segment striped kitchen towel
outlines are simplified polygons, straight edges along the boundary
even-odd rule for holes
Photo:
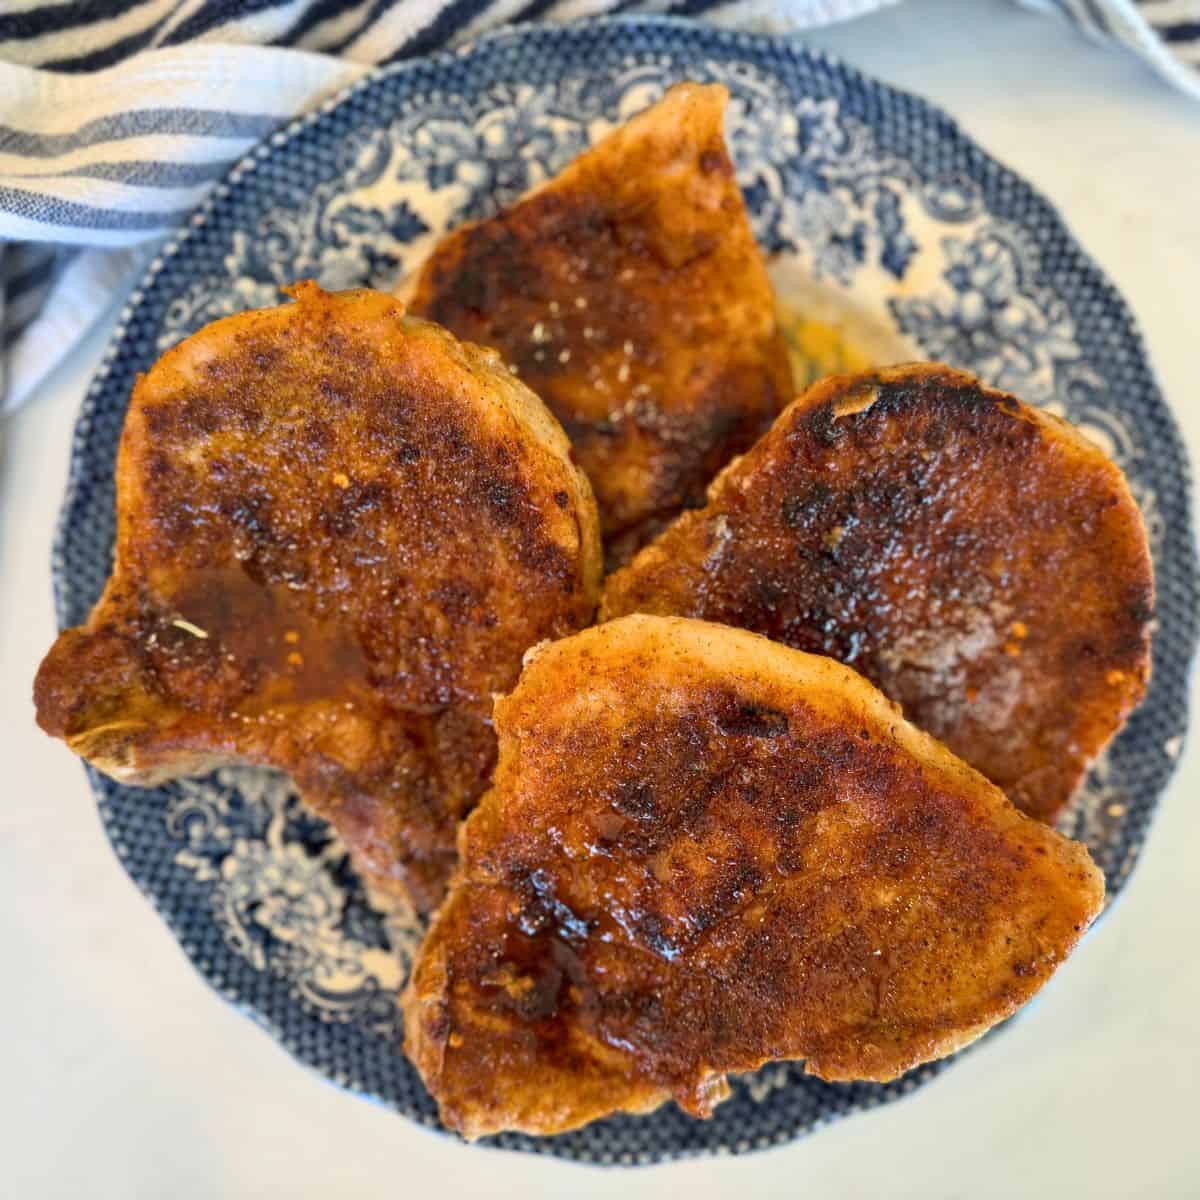
[[[1075,21],[1086,33],[1099,38],[1116,40],[1141,55],[1174,84],[1200,99],[1200,0],[1021,0],[1027,7],[1063,13]]]
[[[563,21],[611,11],[706,13],[729,5],[717,0],[264,0],[0,0],[0,388],[0,411],[10,411],[24,401],[99,319],[122,299],[156,250],[238,158],[273,128],[353,81],[371,66],[461,43],[494,26],[533,19]],[[748,18],[773,10],[780,25],[799,28],[851,17],[894,0],[739,0],[737,10]]]
[[[702,14],[727,21],[768,20],[774,27],[803,28],[856,16],[892,0],[58,0],[0,0],[0,366],[0,410],[9,411],[33,393],[54,366],[126,292],[159,245],[243,153],[276,126],[351,82],[372,65],[460,43],[498,24],[535,20],[565,21],[612,11]],[[1089,30],[1119,39],[1143,53],[1178,84],[1200,96],[1200,0],[1025,0],[1032,5],[1063,11]]]

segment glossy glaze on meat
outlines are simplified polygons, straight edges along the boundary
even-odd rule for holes
[[[745,632],[690,620],[633,615],[533,651],[516,689],[495,706],[500,755],[494,786],[462,828],[459,871],[417,959],[405,997],[406,1047],[450,1126],[470,1138],[508,1128],[549,1135],[616,1111],[645,1111],[672,1097],[688,1112],[703,1117],[727,1094],[726,1073],[748,1071],[771,1059],[805,1059],[808,1071],[828,1080],[885,1080],[967,1043],[1031,998],[1070,951],[1101,906],[1104,881],[1084,849],[1018,812],[998,789],[900,717],[896,708],[860,676],[830,659],[801,654]]]
[[[561,421],[596,492],[604,533],[620,555],[627,555],[638,527],[702,501],[707,483],[732,455],[748,447],[793,396],[785,343],[776,327],[772,292],[721,132],[727,90],[717,85],[683,84],[588,151],[548,183],[490,219],[465,226],[444,238],[410,286],[412,309],[471,341],[496,347]]]
[[[1152,567],[1141,517],[1118,467],[1065,423],[980,384],[974,377],[936,364],[917,364],[824,380],[800,397],[756,446],[713,483],[706,508],[685,514],[607,583],[602,611],[609,618],[632,612],[686,615],[744,627],[796,648],[835,657],[860,671],[903,707],[904,714],[994,781],[1025,811],[1049,822],[1063,809],[1093,761],[1139,702],[1150,674],[1149,631],[1153,600]]]
[[[369,291],[328,294],[307,283],[296,288],[298,303],[219,320],[167,353],[136,386],[123,433],[117,471],[118,534],[113,576],[86,626],[62,634],[41,667],[34,693],[41,725],[101,769],[124,781],[149,784],[230,761],[262,763],[288,770],[313,808],[334,823],[370,882],[429,906],[438,900],[453,862],[456,825],[484,790],[493,768],[492,694],[515,683],[524,650],[541,639],[564,635],[590,622],[599,585],[599,538],[594,501],[561,430],[538,401],[487,352],[460,343],[430,323],[406,318],[396,299]]]

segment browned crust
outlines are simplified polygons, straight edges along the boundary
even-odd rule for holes
[[[39,724],[101,769],[126,782],[150,784],[233,760],[263,763],[289,770],[313,807],[333,822],[373,883],[435,904],[453,862],[455,826],[486,786],[494,758],[490,695],[513,684],[527,646],[588,624],[598,591],[601,566],[595,503],[558,424],[490,352],[463,344],[428,322],[407,317],[396,299],[369,291],[328,294],[309,282],[295,288],[296,303],[217,321],[164,355],[135,385],[117,463],[118,534],[113,575],[85,627],[63,633],[43,662],[34,687]]]
[[[906,714],[998,784],[1026,811],[1049,822],[1061,811],[1094,761],[1143,696],[1150,673],[1149,632],[1153,603],[1152,565],[1141,516],[1119,468],[1067,424],[943,365],[911,364],[862,375],[833,377],[814,385],[781,415],[767,436],[712,483],[706,508],[686,514],[606,583],[602,620],[633,611],[680,614],[742,626],[805,651],[828,654],[854,666],[903,706]]]
[[[785,344],[775,324],[772,292],[721,132],[727,91],[719,85],[682,84],[574,161],[558,176],[489,220],[466,225],[445,237],[408,287],[414,312],[439,322],[463,338],[496,347],[562,422],[595,489],[605,535],[614,538],[703,498],[705,485],[729,457],[749,446],[791,396],[792,384]]]
[[[725,1076],[776,1059],[805,1059],[808,1071],[828,1080],[887,1080],[970,1041],[1029,1000],[1071,950],[1102,904],[1103,880],[1084,848],[1020,814],[996,788],[915,727],[859,675],[829,659],[805,655],[748,633],[690,620],[633,615],[538,649],[513,692],[495,706],[500,756],[494,786],[461,830],[459,871],[418,957],[404,998],[406,1050],[438,1102],[443,1122],[470,1138],[508,1129],[551,1135],[615,1111],[644,1111],[670,1098],[701,1117],[727,1094]]]

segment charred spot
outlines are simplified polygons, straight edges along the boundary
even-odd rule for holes
[[[328,507],[322,510],[319,519],[324,530],[331,538],[344,539],[353,535],[364,517],[384,507],[389,494],[388,486],[379,479],[362,483],[351,483],[349,487],[337,489]]]
[[[569,502],[569,494],[565,491],[561,490],[554,493],[554,501],[560,509],[567,509]]]
[[[234,495],[224,497],[219,501],[218,509],[235,527],[245,533],[254,544],[274,542],[274,534],[271,521],[272,498],[262,492],[252,492],[240,496]]]
[[[878,382],[878,397],[868,413],[858,414],[855,420],[878,430],[889,418],[908,418],[920,413],[923,427],[917,437],[928,450],[940,451],[964,428],[980,434],[987,427],[994,430],[989,436],[1009,440],[1013,448],[1040,437],[1037,427],[1027,422],[1003,422],[1003,428],[994,420],[999,414],[1008,417],[1020,415],[1020,404],[1013,396],[986,389],[976,381],[935,369],[910,376]]]
[[[552,960],[562,970],[565,977],[578,988],[585,992],[592,990],[592,983],[584,963],[571,942],[560,936],[549,938],[548,947]]]
[[[783,498],[780,510],[781,518],[785,526],[796,531],[807,530],[815,523],[829,516],[833,508],[834,492],[827,484],[818,483],[801,492],[789,494]]]
[[[142,411],[142,417],[150,434],[156,439],[160,439],[171,431],[174,420],[171,406],[166,404],[144,405]]]
[[[989,398],[996,408],[1011,416],[1020,415],[1020,402],[1013,396],[1006,393],[993,393]],[[1041,436],[1033,426],[1026,427],[1036,436]]]
[[[682,742],[694,750],[700,751],[706,748],[710,743],[710,728],[708,724],[698,713],[690,712],[684,712],[679,716],[675,732]]]
[[[803,426],[814,441],[822,447],[832,447],[842,440],[847,431],[839,422],[834,408],[830,403],[819,407],[801,418]]]
[[[317,389],[322,398],[331,404],[344,404],[348,399],[346,391],[329,377],[324,377],[317,382]]]
[[[697,932],[702,933],[720,922],[735,908],[761,887],[764,881],[762,873],[751,863],[743,862],[731,865],[720,879],[717,887],[708,900],[697,908],[692,914],[692,925]]]
[[[328,451],[334,441],[333,429],[327,420],[317,417],[305,421],[301,435],[304,446],[311,451],[321,453]]]
[[[465,624],[470,618],[475,607],[483,600],[477,588],[467,581],[451,579],[442,582],[432,590],[431,597],[447,617],[457,624]]]
[[[772,383],[765,371],[733,368],[719,375],[697,392],[692,406],[686,413],[674,413],[649,400],[639,401],[629,409],[633,424],[641,437],[654,437],[662,447],[657,465],[658,475],[647,499],[654,509],[667,511],[703,506],[708,484],[729,458],[748,449],[768,426],[776,407]]]
[[[673,961],[681,953],[681,947],[670,937],[666,923],[658,913],[646,911],[638,914],[633,926],[633,932],[651,951],[668,961]]]
[[[419,447],[411,443],[405,443],[398,448],[395,454],[395,458],[398,463],[402,465],[412,465],[421,459],[421,451]]]
[[[266,415],[258,403],[247,396],[239,396],[227,402],[224,408],[228,420],[219,423],[244,433],[261,433],[266,423]]]
[[[565,595],[573,595],[578,585],[576,567],[567,551],[558,544],[539,537],[542,522],[541,514],[532,514],[524,524],[514,526],[520,538],[517,550],[517,556],[522,566],[540,576],[542,580]]]
[[[258,371],[264,373],[270,372],[278,366],[282,356],[282,352],[277,346],[261,345],[251,352],[251,362]]]
[[[752,578],[749,582],[749,612],[759,620],[766,621],[773,617],[780,605],[787,601],[791,595],[791,590],[785,580],[767,574],[763,574]]]
[[[660,814],[653,786],[649,781],[643,780],[623,781],[614,789],[611,800],[612,807],[621,814],[642,822],[656,821]]]
[[[722,734],[733,736],[772,739],[786,735],[789,728],[789,719],[787,713],[761,704],[733,702],[719,709],[715,716],[715,723]]]
[[[419,416],[436,411],[433,406],[433,398],[426,404],[419,397],[415,397],[407,390],[392,388],[373,405],[374,413],[382,417],[387,423],[393,437],[401,441],[405,440]]]
[[[927,450],[935,453],[940,451],[946,447],[952,438],[952,431],[946,421],[934,420],[927,423],[921,434],[921,442]]]
[[[808,810],[802,805],[791,803],[779,803],[772,809],[770,814],[772,823],[778,835],[786,841],[796,834],[808,815]]]
[[[466,230],[460,237],[461,257],[435,276],[436,293],[425,314],[435,321],[453,329],[465,313],[487,320],[512,295],[528,296],[540,283],[540,274],[535,263],[529,261],[522,241],[508,226],[510,214],[502,214],[490,223]]]
[[[171,437],[182,441],[203,439],[227,427],[254,431],[261,427],[262,417],[256,405],[246,397],[237,394],[227,395],[223,401],[217,401],[207,394],[189,394],[157,408],[161,414],[155,423],[150,424],[150,431],[160,437]]]
[[[1128,608],[1129,619],[1138,626],[1144,626],[1152,620],[1154,615],[1154,599],[1152,587],[1143,585],[1135,589]]]
[[[148,455],[146,467],[148,477],[155,486],[168,484],[175,474],[175,466],[170,457],[160,450],[154,450]]]
[[[522,498],[521,491],[515,484],[507,481],[496,480],[489,483],[485,490],[486,500],[491,513],[498,523],[507,525],[515,523],[518,518],[518,505]]]
[[[586,939],[591,931],[591,924],[557,896],[554,881],[546,871],[539,868],[530,870],[522,866],[516,868],[510,873],[509,884],[520,898],[522,907],[517,923],[522,932],[530,936],[553,931],[555,936],[568,942]]]
[[[693,781],[684,793],[668,829],[664,827],[663,834],[669,833],[670,829],[696,831],[705,819],[712,805],[719,800],[730,785],[731,771],[720,771],[702,780]]]
[[[829,773],[824,763],[818,759],[806,759],[796,758],[789,763],[787,775],[787,786],[782,798],[776,798],[771,813],[777,829],[782,833],[795,832],[807,817],[822,808],[834,798]]]
[[[861,499],[858,506],[892,524],[901,524],[914,515],[914,510],[920,506],[921,500],[919,491],[906,479],[891,479],[883,477],[869,482],[859,494]]]
[[[761,887],[764,881],[761,871],[752,863],[742,863],[723,882],[720,899],[723,907],[727,909],[740,904],[751,894]]]
[[[433,1009],[430,1015],[430,1009],[426,1009],[424,1014],[427,1032],[430,1038],[436,1043],[446,1042],[451,1030],[451,1022],[447,1006],[441,1005]]]
[[[440,458],[447,462],[467,462],[474,456],[470,442],[462,430],[447,422],[433,425],[431,431],[439,440]]]
[[[977,382],[957,379],[948,382],[939,375],[929,382],[937,405],[958,414],[960,420],[965,414],[975,421],[993,422],[998,413],[1008,417],[1020,416],[1020,401],[1008,394],[987,389]],[[1005,422],[1010,434],[1023,441],[1040,439],[1040,432],[1036,426],[1027,422],[1021,421],[1015,424]]]

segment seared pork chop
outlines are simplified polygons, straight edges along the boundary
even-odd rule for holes
[[[558,176],[492,218],[462,227],[445,237],[408,287],[413,312],[439,322],[462,338],[497,348],[562,423],[596,492],[604,534],[619,555],[628,553],[641,528],[702,499],[707,482],[732,455],[748,447],[793,396],[786,346],[776,326],[771,288],[721,132],[727,91],[719,85],[682,84],[578,158]]]
[[[118,533],[112,577],[86,625],[62,633],[39,670],[34,693],[41,726],[100,769],[124,782],[149,785],[232,761],[272,765],[290,773],[310,805],[336,827],[371,883],[428,907],[438,901],[453,862],[456,826],[489,782],[495,755],[491,693],[513,686],[528,646],[588,624],[599,588],[600,551],[595,507],[586,478],[570,463],[567,439],[538,400],[488,352],[463,344],[428,322],[407,318],[396,299],[369,291],[329,294],[303,283],[293,304],[219,320],[166,354],[135,386],[117,463]]]
[[[494,785],[461,829],[459,868],[415,964],[404,998],[406,1049],[438,1103],[444,1123],[470,1138],[507,1129],[550,1135],[617,1111],[644,1112],[673,1097],[687,1112],[704,1117],[728,1092],[726,1073],[750,1071],[772,1059],[805,1059],[807,1071],[828,1080],[886,1080],[968,1043],[1030,999],[1069,953],[1101,906],[1104,882],[1085,849],[1017,811],[997,788],[911,724],[862,676],[828,658],[806,655],[745,632],[690,619],[632,616],[533,650],[515,690],[495,706],[500,753]]]
[[[1069,425],[944,365],[914,364],[818,382],[782,414],[768,435],[713,483],[706,508],[685,514],[607,583],[601,612],[607,619],[635,611],[692,616],[747,628],[798,649],[830,655],[860,671],[903,707],[906,716],[1000,786],[1024,811],[1050,822],[1063,808],[1095,759],[1143,696],[1150,670],[1149,629],[1153,598],[1152,567],[1142,520],[1119,468]]]

